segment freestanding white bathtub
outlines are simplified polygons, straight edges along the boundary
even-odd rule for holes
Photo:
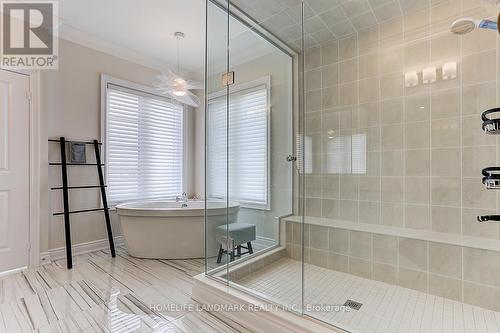
[[[143,201],[120,204],[116,208],[120,221],[125,242],[130,255],[142,258],[170,259],[203,258],[205,254],[205,201],[190,201],[186,203],[188,207],[183,207],[183,202],[163,201]],[[228,206],[222,201],[208,201],[207,206],[207,255],[211,257],[217,255],[218,249],[218,244],[215,238],[215,228],[227,222],[232,223],[237,221],[239,209],[239,202],[230,202]]]

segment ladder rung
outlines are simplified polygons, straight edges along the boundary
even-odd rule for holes
[[[70,211],[69,214],[75,214],[80,213],[91,212],[100,211],[109,210],[109,208],[105,209],[106,208],[99,208],[97,209],[90,209],[82,210]],[[66,214],[63,212],[53,213],[54,216],[62,215]]]
[[[103,168],[104,164],[101,159],[101,143],[96,140],[88,141],[66,141],[64,137],[60,137],[58,140],[49,138],[49,142],[59,143],[61,158],[60,162],[49,162],[49,166],[61,166],[62,186],[52,187],[51,190],[63,190],[63,212],[53,213],[53,216],[64,216],[64,226],[66,249],[67,269],[73,268],[72,251],[71,232],[70,215],[73,214],[102,211],[104,214],[109,244],[112,258],[116,256],[109,212],[110,209],[107,203],[106,192],[106,187],[103,175]],[[69,204],[69,190],[76,189],[88,189],[91,188],[100,188],[102,204],[103,208],[85,209],[70,211]],[[96,166],[99,178],[99,185],[68,186],[68,173],[67,166]],[[93,146],[95,154],[95,163],[67,163],[66,143],[75,143],[89,145]]]
[[[81,141],[77,141],[65,140],[65,143],[79,143],[89,145],[93,145],[94,143],[95,142]],[[60,143],[60,140],[58,139],[50,139],[47,141],[51,142]],[[102,145],[102,143],[100,142],[98,142],[98,145]]]
[[[83,163],[66,163],[67,166],[96,166],[99,164],[93,163],[94,164]],[[62,163],[58,162],[51,162],[53,163],[49,163],[49,165],[54,166],[62,166]],[[103,166],[106,165],[102,163],[99,165]]]
[[[66,188],[71,189],[86,189],[99,188],[103,187],[105,188],[108,186],[106,185],[91,185],[87,186],[70,186]],[[62,190],[65,188],[63,187],[52,187],[51,190]]]

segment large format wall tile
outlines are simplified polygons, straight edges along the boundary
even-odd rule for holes
[[[373,237],[373,261],[389,264],[396,265],[398,261],[398,241],[397,237],[381,235],[376,235],[376,233]]]
[[[458,246],[450,245],[439,243],[435,243],[429,242],[429,271],[433,273],[446,276],[451,277],[458,279],[462,279],[462,248]]]
[[[300,223],[286,222],[286,253],[292,259],[301,260],[302,251],[300,233],[304,228],[304,260],[308,263],[333,270],[425,292],[450,299],[494,310],[500,309],[500,299],[496,298],[500,293],[500,252],[407,238],[315,225],[307,223],[302,227]],[[439,207],[443,209],[450,209],[447,207]],[[477,293],[473,292],[477,287]]]
[[[390,13],[375,12],[375,16],[388,17],[375,26],[310,49],[306,53],[306,134],[312,144],[311,169],[314,176],[306,179],[313,186],[306,186],[310,207],[306,212],[312,215],[365,223],[373,223],[489,238],[498,238],[498,228],[477,224],[472,213],[498,212],[497,195],[482,186],[480,180],[482,168],[497,164],[497,142],[496,137],[485,135],[481,128],[480,112],[497,105],[497,56],[496,35],[475,31],[462,37],[448,33],[449,24],[462,12],[477,15],[490,15],[487,4],[481,5],[479,14],[477,4],[456,5],[450,2],[432,2],[431,6],[414,8],[411,1],[405,1],[405,15],[390,19]],[[422,84],[421,73],[417,87],[405,87],[404,72],[414,70],[420,72],[427,66],[437,66],[437,81],[430,84]],[[450,61],[457,61],[457,79],[444,81],[440,65]],[[332,26],[332,13],[322,13],[322,20],[328,27]],[[366,140],[362,145],[353,145],[355,135]],[[312,20],[307,29],[313,29]],[[339,140],[344,140],[340,149]]]
[[[449,278],[437,275],[429,274],[429,293],[446,298],[451,299],[458,301],[462,301],[462,284],[461,280]]]
[[[500,253],[486,250],[470,248],[464,248],[464,279],[469,281],[496,287],[500,287]]]
[[[399,285],[410,289],[414,289],[420,291],[427,292],[428,275],[426,272],[422,271],[413,270],[401,267],[399,269]]]
[[[485,110],[498,106],[500,67],[498,35],[477,29],[464,37],[449,33],[450,23],[460,17],[493,17],[497,12],[496,5],[483,1],[479,7],[476,0],[440,1],[421,1],[401,0],[399,9],[404,15],[395,16],[390,2],[379,1],[373,13],[379,24],[367,29],[358,28],[371,20],[367,15],[348,17],[343,10],[352,11],[355,5],[345,2],[339,21],[338,13],[326,12],[320,15],[327,28],[343,32],[338,40],[308,50],[306,54],[306,135],[311,143],[310,173],[306,178],[306,215],[353,222],[412,229],[407,232],[438,232],[500,241],[499,224],[476,222],[477,215],[500,214],[500,198],[497,192],[485,189],[481,182],[481,169],[500,164],[500,140],[482,132],[480,115]],[[499,262],[498,253],[410,239],[368,234],[362,232],[329,228],[327,267],[400,285],[456,300],[498,309],[499,272],[495,263]],[[457,78],[444,81],[441,66],[447,62],[457,62]],[[422,83],[422,70],[431,66],[436,67],[436,81],[427,85]],[[419,84],[413,87],[405,86],[405,72],[418,71]],[[293,231],[290,252],[297,256],[297,236]],[[323,251],[324,236],[319,236],[312,249]],[[309,241],[316,237],[315,231],[306,228]],[[339,22],[350,22],[348,28],[341,29]],[[324,265],[323,255],[317,261]],[[472,294],[477,284],[477,294]]]
[[[500,289],[492,288],[487,286],[466,282],[465,281],[463,285],[464,295],[464,302],[470,304],[476,305],[497,311],[500,311]]]
[[[428,255],[427,242],[418,240],[408,239],[401,239],[399,245],[399,265],[403,267],[425,271],[427,270],[427,261]]]

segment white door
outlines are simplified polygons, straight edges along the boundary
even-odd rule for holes
[[[29,102],[28,98],[29,84],[29,77],[21,74],[0,70],[0,272],[6,271],[27,266],[29,254],[28,246],[29,236]]]

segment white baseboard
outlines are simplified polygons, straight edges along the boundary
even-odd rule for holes
[[[78,255],[109,248],[109,244],[107,239],[98,240],[72,245],[72,251],[73,255]],[[66,247],[61,247],[59,248],[52,249],[47,252],[40,253],[40,264],[46,263],[53,260],[61,259],[66,257]],[[115,236],[114,241],[115,247],[124,245],[124,241],[123,236]]]
[[[18,273],[22,271],[27,269],[29,267],[20,267],[22,268],[18,268],[7,271],[0,272],[0,278],[1,278]]]

